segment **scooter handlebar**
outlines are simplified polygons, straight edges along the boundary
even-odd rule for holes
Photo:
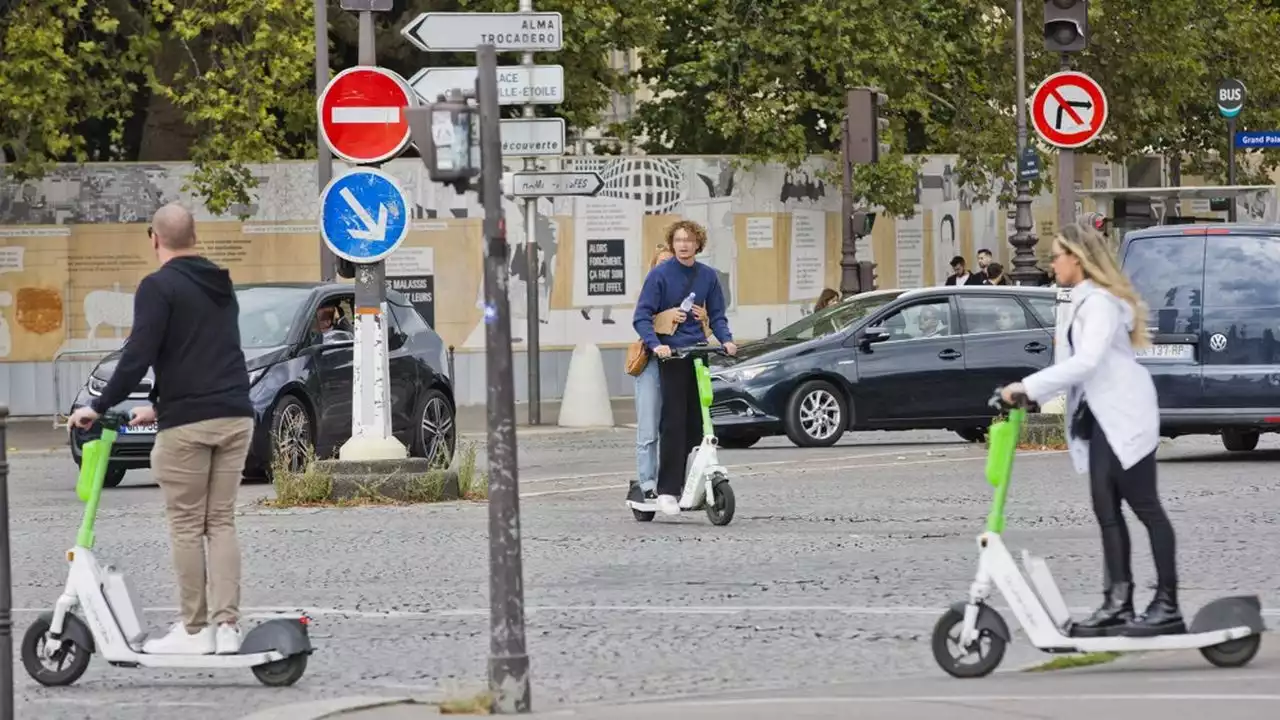
[[[130,419],[126,413],[115,411],[109,411],[101,415],[98,422],[105,429],[109,429],[117,432],[121,426],[127,425]]]
[[[713,354],[727,354],[723,346],[706,344],[699,344],[678,348],[671,348],[671,354],[668,359],[681,359],[691,357],[707,356]]]
[[[1024,409],[1028,409],[1032,407],[1033,403],[1025,393],[1019,392],[1012,394],[1012,403],[1006,402],[1002,395],[999,387],[994,392],[989,404],[992,408],[1003,411],[1016,408]]]

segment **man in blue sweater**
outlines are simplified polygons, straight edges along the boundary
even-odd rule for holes
[[[704,305],[712,332],[730,355],[737,354],[725,314],[724,296],[715,270],[696,261],[696,255],[706,248],[706,233],[702,227],[692,221],[679,221],[667,229],[666,243],[676,260],[659,264],[647,275],[635,308],[633,326],[647,348],[660,360],[659,371],[662,405],[659,433],[659,467],[657,492],[647,491],[646,500],[655,498],[660,511],[668,515],[679,515],[678,497],[682,491],[688,453],[701,442],[701,410],[692,359],[671,359],[672,348],[682,348],[703,343],[706,339],[700,322],[690,313],[678,313],[676,325],[671,335],[657,335],[653,319],[657,313],[679,307],[691,294],[696,305]]]

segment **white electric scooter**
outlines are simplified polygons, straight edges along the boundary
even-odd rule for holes
[[[985,532],[978,537],[980,555],[977,576],[970,589],[968,602],[954,603],[936,623],[931,641],[935,660],[944,671],[957,678],[983,677],[997,668],[1012,636],[1002,616],[987,604],[994,583],[1034,646],[1047,653],[1127,652],[1198,649],[1206,660],[1217,667],[1240,667],[1252,660],[1260,647],[1261,635],[1265,630],[1258,596],[1221,597],[1199,609],[1185,633],[1145,637],[1116,635],[1097,637],[1072,637],[1070,613],[1044,560],[1023,550],[1024,577],[1001,538],[1004,527],[1004,507],[1016,449],[1029,400],[1021,396],[1011,408],[996,394],[991,405],[1007,412],[1007,417],[992,424],[989,436],[989,454],[985,475],[995,490]]]
[[[718,461],[718,444],[710,414],[710,407],[713,401],[710,372],[705,361],[710,354],[724,352],[722,347],[702,344],[672,350],[671,359],[692,357],[700,402],[703,439],[694,451],[681,496],[678,503],[681,510],[704,510],[713,525],[722,526],[729,524],[733,518],[735,510],[735,499],[727,471]],[[638,485],[632,485],[626,501],[637,521],[646,522],[653,520],[658,509],[655,501],[646,501]]]
[[[100,653],[111,665],[129,667],[202,668],[249,668],[261,683],[273,687],[290,686],[303,677],[312,648],[308,632],[308,617],[274,618],[256,626],[245,635],[238,655],[193,655],[147,654],[141,650],[147,635],[142,629],[134,594],[125,576],[114,567],[100,565],[93,553],[95,520],[112,447],[121,425],[128,421],[121,414],[108,412],[101,418],[102,437],[85,443],[76,493],[86,505],[75,546],[65,553],[71,568],[66,585],[52,612],[42,613],[27,630],[21,644],[21,659],[31,678],[45,686],[65,686],[74,683],[87,669],[92,653]],[[83,619],[72,611],[78,608]]]

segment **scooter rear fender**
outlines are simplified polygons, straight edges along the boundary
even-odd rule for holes
[[[291,618],[275,618],[259,624],[246,634],[240,648],[240,654],[252,654],[276,651],[287,657],[299,654],[310,654],[313,649],[309,639],[308,619],[300,617]]]

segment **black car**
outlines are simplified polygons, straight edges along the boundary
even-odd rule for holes
[[[970,442],[982,439],[993,415],[987,404],[993,389],[1051,364],[1057,292],[1048,288],[996,286],[948,286],[911,290],[886,290],[861,294],[806,317],[760,341],[742,345],[736,357],[718,360],[712,374],[714,398],[711,414],[721,446],[750,447],[763,436],[785,434],[798,446],[830,446],[849,430],[951,429]]]
[[[297,470],[311,449],[319,457],[332,457],[352,433],[354,287],[345,283],[243,284],[235,288],[240,308],[240,332],[251,383],[250,392],[255,409],[255,431],[245,470],[246,477],[269,477],[272,465],[278,460]],[[415,457],[432,457],[449,462],[456,442],[455,405],[444,342],[401,294],[388,288],[386,316],[389,358],[392,431]],[[128,470],[148,467],[157,428],[123,428],[113,451],[105,484],[111,488],[119,484]],[[121,354],[118,350],[99,362],[73,401],[71,411],[90,403],[106,384]],[[74,428],[70,432],[71,454],[79,465],[82,444],[101,435],[98,426],[86,431]],[[126,411],[146,403],[153,379],[149,370],[146,380],[116,410]],[[336,319],[331,328],[321,333],[316,320],[321,309],[331,308]]]
[[[1280,282],[1280,226],[1225,224],[1207,225],[1167,225],[1126,233],[1119,251],[1123,269],[1148,306],[1153,346],[1140,352],[1140,361],[1150,369],[1157,389],[1163,435],[1220,434],[1227,451],[1255,450],[1262,433],[1280,431]]]

